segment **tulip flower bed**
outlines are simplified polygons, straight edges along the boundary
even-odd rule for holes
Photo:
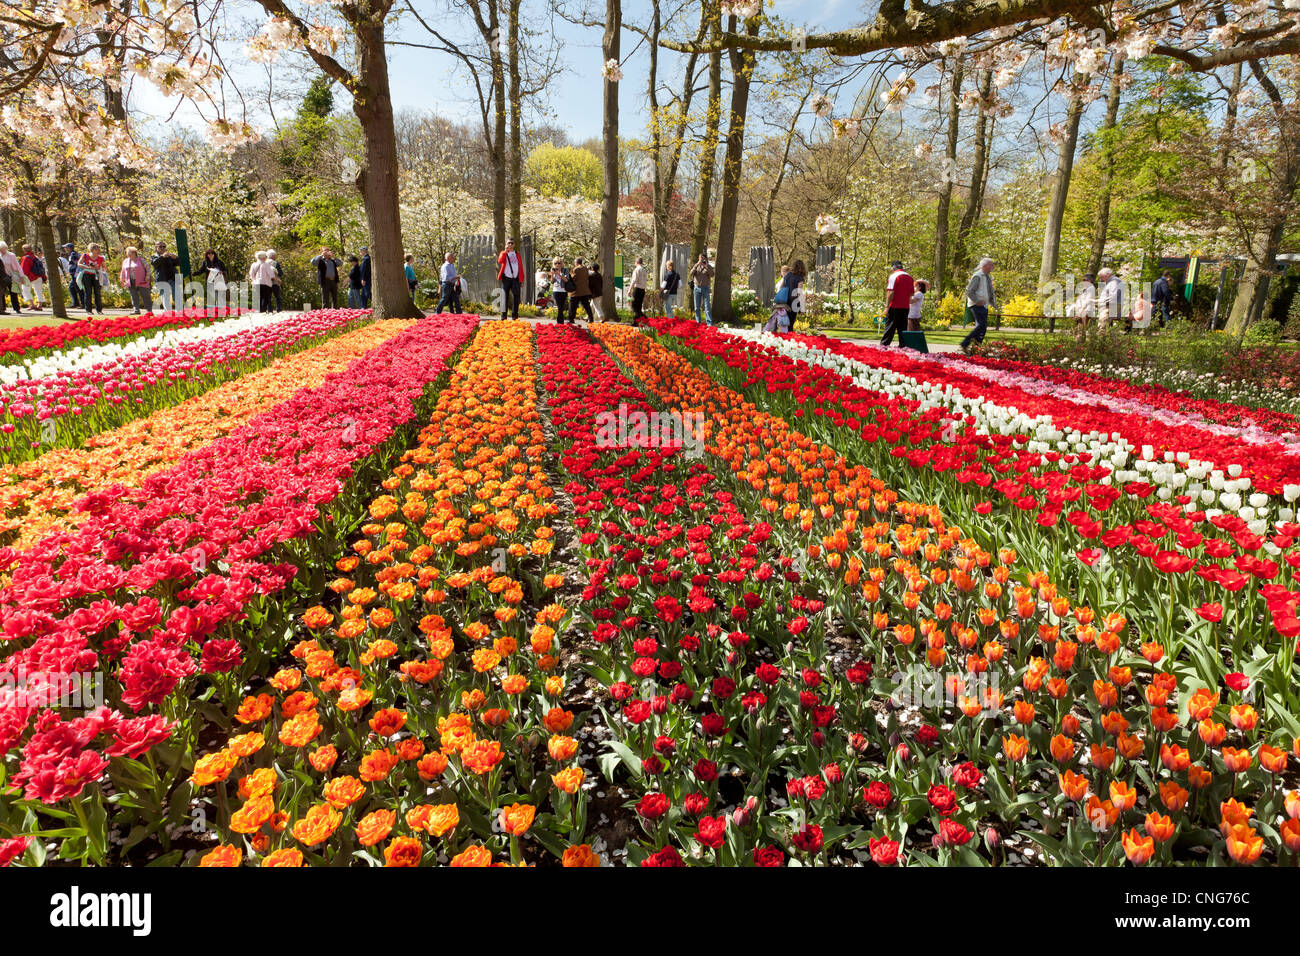
[[[212,322],[248,311],[240,309],[218,309],[188,308],[180,311],[167,311],[85,320],[53,326],[39,326],[27,329],[0,330],[0,362],[12,362],[15,358],[38,356],[75,346],[106,342],[112,340],[127,340],[160,328],[183,328]]]
[[[234,711],[246,677],[277,656],[290,633],[277,594],[293,583],[314,593],[325,579],[325,555],[340,532],[338,518],[358,508],[351,479],[384,459],[477,320],[459,317],[418,323],[325,379],[143,481],[138,491],[115,488],[88,495],[77,504],[93,516],[74,533],[55,534],[21,555],[0,547],[0,563],[11,579],[0,591],[0,616],[7,655],[1,663],[0,750],[6,757],[7,794],[0,798],[0,831],[29,831],[37,820],[60,822],[53,830],[61,857],[95,861],[108,859],[108,812],[111,799],[116,826],[131,825],[119,854],[149,836],[167,846],[169,826],[185,819],[189,795],[182,785],[208,711]],[[101,671],[105,705],[73,720],[33,701],[64,698],[75,678]],[[162,860],[180,860],[180,851],[168,851]],[[38,861],[47,849],[35,839]],[[124,719],[122,711],[149,714]]]
[[[1010,545],[1052,573],[1053,579],[1082,593],[1113,594],[1118,609],[1147,619],[1171,639],[1188,631],[1213,634],[1225,601],[1232,605],[1232,664],[1251,675],[1267,677],[1292,710],[1300,703],[1292,686],[1290,657],[1282,652],[1300,632],[1292,576],[1300,561],[1296,545],[1300,530],[1289,507],[1300,487],[1284,486],[1275,529],[1263,516],[1271,499],[1257,491],[1246,506],[1241,495],[1250,482],[1234,465],[1216,473],[1172,450],[1159,461],[1140,459],[1126,472],[1128,449],[1105,449],[1102,442],[1059,441],[1059,430],[1016,431],[1035,424],[993,403],[958,397],[952,403],[972,413],[959,421],[953,412],[920,399],[865,389],[854,379],[819,366],[808,366],[767,347],[685,323],[673,327],[667,339],[695,354],[724,357],[729,372],[753,399],[770,404],[837,447],[849,448],[918,497],[942,498],[955,513],[981,516],[973,531],[988,546]],[[1197,660],[1200,679],[1214,683],[1217,671],[1210,659]],[[1237,602],[1232,598],[1253,580],[1263,587]],[[1240,511],[1234,513],[1200,508],[1216,500]],[[815,360],[824,353],[796,344],[792,349]],[[1204,480],[1209,487],[1188,483],[1185,474]],[[1000,508],[986,498],[992,491],[1002,501]],[[731,368],[748,370],[741,381]],[[1149,601],[1152,589],[1164,599]]]
[[[36,459],[0,467],[0,492],[3,496],[3,516],[0,520],[0,543],[23,551],[56,531],[70,530],[92,517],[88,511],[75,509],[76,502],[86,494],[114,487],[136,488],[149,474],[176,463],[185,453],[209,443],[290,397],[298,388],[319,386],[328,375],[344,370],[354,358],[407,329],[411,323],[393,320],[368,324],[299,353],[284,356],[264,368],[235,379],[171,407],[165,407],[144,418],[87,438],[81,448],[53,449]]]
[[[0,458],[5,464],[29,460],[52,447],[78,447],[87,437],[202,392],[214,385],[259,368],[277,357],[305,348],[366,319],[368,311],[324,310],[289,317],[253,315],[204,326],[170,331],[123,345],[103,345],[42,357],[5,378],[0,388],[0,431],[9,443],[0,446]]]
[[[0,866],[60,859],[99,863],[220,866],[969,865],[1292,865],[1300,861],[1300,698],[1295,679],[1299,550],[1286,420],[1248,409],[1179,403],[1158,391],[964,359],[933,361],[811,337],[738,334],[662,319],[648,331],[601,323],[587,329],[442,316],[359,327],[60,451],[6,469],[10,545],[0,561]],[[104,707],[45,706],[20,693],[59,691],[92,672],[104,673]]]

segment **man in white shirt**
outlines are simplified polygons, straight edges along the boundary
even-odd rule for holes
[[[636,322],[645,318],[643,306],[647,288],[648,272],[644,265],[642,257],[638,256],[635,261],[635,266],[631,277],[632,299],[632,322],[635,326]]]
[[[437,309],[437,313],[442,313],[445,305],[452,314],[460,314],[459,275],[455,262],[456,256],[455,252],[446,252],[440,274],[441,297]]]
[[[523,264],[521,256],[515,249],[514,239],[506,241],[505,249],[498,256],[499,269],[498,274],[502,289],[502,320],[506,319],[511,309],[511,302],[513,298],[513,318],[518,319],[521,293],[521,281],[523,273]]]

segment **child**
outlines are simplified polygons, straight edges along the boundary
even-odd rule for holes
[[[916,332],[921,330],[920,322],[925,294],[930,286],[926,280],[918,280],[915,285],[913,293],[910,298],[907,320],[907,331]]]

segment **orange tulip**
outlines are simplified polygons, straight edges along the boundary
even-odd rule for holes
[[[1140,836],[1135,827],[1121,835],[1121,842],[1125,853],[1129,861],[1135,865],[1141,865],[1149,861],[1155,853],[1155,843],[1153,838]]]

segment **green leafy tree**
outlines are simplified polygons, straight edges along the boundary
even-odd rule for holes
[[[525,185],[542,196],[567,198],[573,196],[596,200],[601,199],[603,179],[600,159],[589,150],[579,147],[558,147],[550,143],[543,143],[532,150],[527,157],[524,179]]]

